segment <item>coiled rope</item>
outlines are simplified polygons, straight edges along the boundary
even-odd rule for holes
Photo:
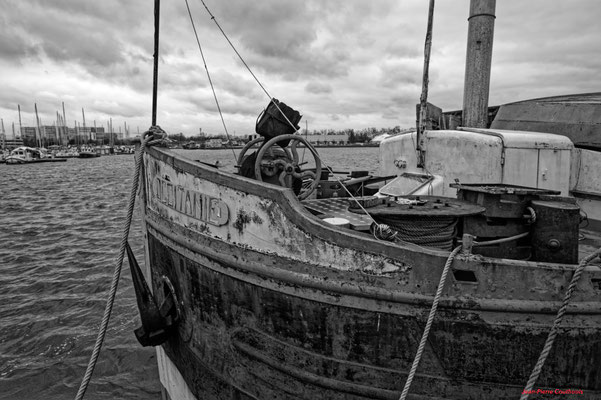
[[[383,216],[379,215],[374,217],[377,224],[384,224],[394,235],[392,236],[384,234],[380,239],[391,240],[399,240],[425,246],[434,247],[450,251],[453,247],[453,241],[455,236],[458,219],[455,217],[409,217]],[[381,232],[381,228],[377,228],[376,232]]]
[[[567,309],[569,303],[584,269],[592,260],[601,254],[601,247],[593,253],[586,257],[580,262],[573,275],[568,288],[565,294],[563,302],[557,314],[544,346],[540,354],[537,362],[532,371],[526,386],[523,391],[520,400],[524,400],[528,399],[529,395],[533,388],[540,374],[546,360],[551,350],[557,335],[560,324]]]
[[[96,365],[99,354],[104,341],[105,336],[113,307],[125,253],[126,244],[129,234],[139,183],[142,159],[145,147],[154,145],[162,141],[164,132],[159,126],[153,126],[144,134],[141,146],[135,158],[135,168],[126,219],[124,224],[118,258],[115,266],[111,284],[103,316],[94,347],[84,376],[75,399],[79,400],[83,399]]]
[[[431,326],[435,316],[440,298],[445,284],[448,272],[456,256],[463,246],[457,246],[450,254],[444,266],[438,286],[436,294],[434,298],[424,331],[415,357],[405,385],[399,400],[405,400],[407,396],[425,347]]]

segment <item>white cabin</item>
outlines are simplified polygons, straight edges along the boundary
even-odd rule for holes
[[[416,133],[412,132],[385,139],[380,146],[380,175],[399,175],[398,179],[382,189],[382,193],[397,195],[423,195],[428,194],[455,197],[457,190],[448,186],[457,180],[465,184],[475,183],[504,184],[555,190],[559,191],[562,196],[574,195],[590,219],[601,221],[601,208],[598,200],[590,200],[601,195],[601,178],[598,172],[601,168],[601,152],[576,148],[567,136],[536,132],[493,129],[459,128],[459,130],[438,130],[426,131],[421,138],[421,146],[424,152],[424,167],[418,167]]]

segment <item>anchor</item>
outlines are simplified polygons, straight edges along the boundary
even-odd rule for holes
[[[170,280],[164,274],[161,278],[162,283],[163,299],[159,307],[157,301],[151,292],[149,287],[130,247],[128,242],[126,242],[126,249],[140,316],[141,318],[142,326],[134,330],[137,339],[142,346],[157,346],[163,343],[167,340],[179,321],[180,312],[178,300],[173,286]]]

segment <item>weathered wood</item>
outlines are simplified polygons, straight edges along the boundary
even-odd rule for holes
[[[432,32],[435,0],[430,0],[429,5],[428,19],[426,36],[424,50],[424,63],[422,81],[422,90],[420,98],[420,110],[417,129],[417,143],[416,148],[418,152],[418,167],[422,167],[424,163],[423,157],[424,157],[423,151],[421,144],[420,136],[426,131],[426,118],[427,112],[426,108],[429,79],[429,64],[432,40]]]
[[[429,130],[435,129],[437,130],[441,129],[445,129],[446,122],[443,115],[442,109],[428,102],[422,107],[421,103],[416,105],[416,110],[417,120],[421,122],[421,126],[422,132]]]
[[[491,125],[492,129],[502,129],[552,133],[567,136],[577,147],[601,150],[601,92],[567,96],[557,96],[523,101],[501,105]]]

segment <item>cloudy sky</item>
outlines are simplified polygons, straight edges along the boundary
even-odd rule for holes
[[[268,93],[300,111],[310,130],[402,126],[414,126],[415,104],[419,101],[428,0],[205,0],[207,6]],[[85,111],[86,125],[105,125],[111,117],[116,131],[126,123],[134,134],[150,127],[152,103],[153,0],[3,0],[0,16],[0,116],[10,137],[13,122],[18,130],[17,104],[21,106],[22,126],[35,125],[34,103],[44,124],[52,124],[64,101],[67,123],[82,122],[82,107]],[[544,96],[601,91],[601,2],[594,0],[497,0],[490,105]],[[185,0],[169,0],[162,4],[158,112],[157,123],[170,133],[198,134],[200,128],[210,134],[224,133],[188,15]],[[229,134],[241,135],[253,133],[256,116],[270,100],[245,68],[208,15],[200,0],[188,0]],[[429,101],[447,110],[461,109],[462,100],[469,0],[439,0],[435,8]]]

